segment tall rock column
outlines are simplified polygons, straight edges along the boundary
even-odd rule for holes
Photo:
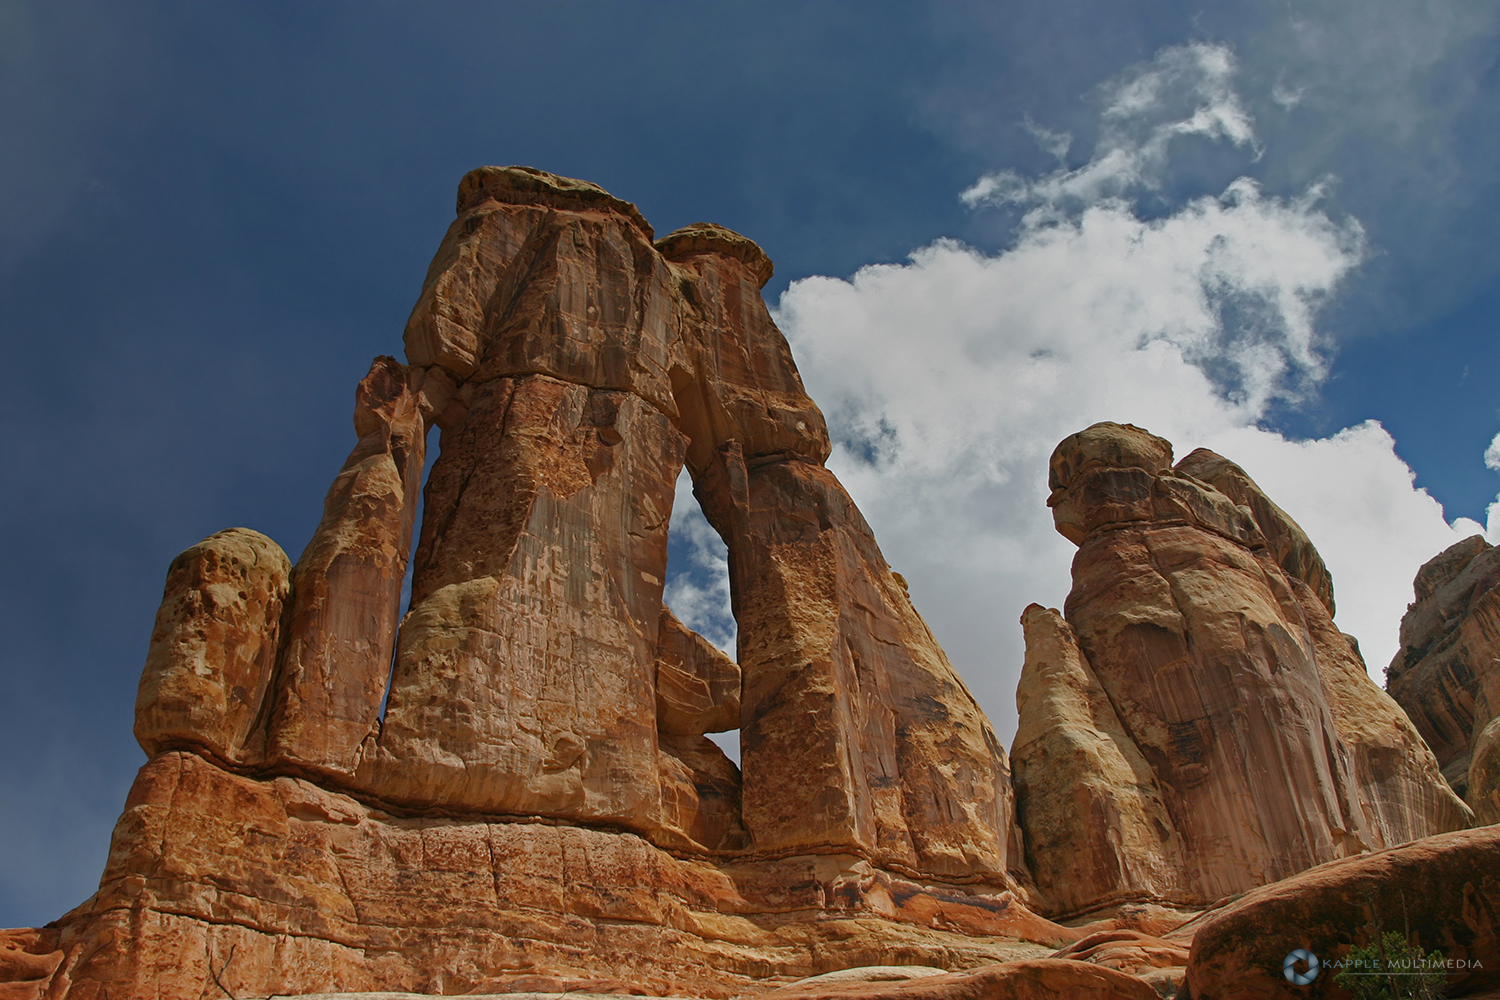
[[[1017,691],[1019,725],[1012,753],[1018,824],[1025,837],[1026,858],[1033,877],[1053,915],[1073,915],[1116,902],[1149,899],[1194,899],[1198,890],[1185,879],[1184,846],[1150,765],[1127,733],[1083,653],[1072,630],[1057,611],[1032,604],[1022,614],[1027,654]]]
[[[406,331],[407,355],[442,433],[441,453],[431,472],[413,582],[412,608],[402,627],[387,714],[377,748],[363,760],[359,782],[389,800],[479,812],[609,822],[653,835],[663,833],[653,679],[665,573],[668,521],[685,441],[672,425],[672,399],[664,367],[673,295],[668,267],[651,245],[651,229],[634,208],[592,185],[522,168],[486,168],[467,175],[460,187],[459,215],[440,249]]]
[[[1052,506],[1058,530],[1079,545],[1065,617],[1127,736],[1151,767],[1182,845],[1184,901],[1202,902],[1281,878],[1327,860],[1466,825],[1466,810],[1447,791],[1411,727],[1363,674],[1357,652],[1331,623],[1332,590],[1326,572],[1304,535],[1233,463],[1200,451],[1173,469],[1170,444],[1136,427],[1097,423],[1060,444],[1051,461]],[[1224,484],[1233,500],[1197,474]]]
[[[869,527],[835,477],[822,465],[830,450],[823,417],[804,390],[787,346],[759,295],[771,265],[755,244],[719,227],[698,224],[660,241],[661,253],[695,278],[684,321],[682,366],[671,371],[681,427],[688,436],[687,462],[702,509],[728,544],[733,601],[744,680],[741,735],[744,819],[755,850],[784,852],[841,849],[865,853],[882,863],[933,874],[1003,877],[1009,861],[1020,865],[1006,757],[988,723],[909,600],[904,583],[887,565]]]
[[[390,357],[378,357],[357,389],[354,421],[358,441],[326,496],[322,520],[292,573],[293,600],[283,636],[278,680],[269,733],[268,763],[352,777],[365,742],[376,735],[379,711],[389,677],[425,453],[426,427],[405,367]]]

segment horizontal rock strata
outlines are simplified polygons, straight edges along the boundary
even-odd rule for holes
[[[184,998],[221,996],[215,977],[235,996],[385,990],[445,994],[481,991],[515,976],[608,976],[659,995],[731,996],[768,976],[803,976],[892,957],[930,956],[959,968],[1050,952],[1077,934],[1032,915],[1009,894],[910,882],[847,855],[713,866],[668,854],[636,836],[566,825],[392,816],[297,777],[263,780],[231,774],[192,753],[160,754],[143,768],[116,829],[100,891],[63,921],[52,995],[88,998],[158,995]]]

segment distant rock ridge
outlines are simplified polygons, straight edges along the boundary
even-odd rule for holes
[[[1066,996],[1143,1000],[1172,993],[1196,965],[1200,983],[1219,983],[1239,952],[1189,953],[1197,909],[1325,862],[1463,827],[1472,819],[1407,717],[1367,678],[1356,647],[1332,625],[1333,581],[1307,535],[1233,462],[1201,449],[1173,466],[1171,444],[1131,425],[1097,424],[1059,444],[1049,468],[1056,528],[1080,546],[1065,612],[1027,607],[1019,732],[1008,756],[831,470],[829,433],[760,294],[773,264],[750,239],[702,222],[657,239],[637,208],[590,183],[519,166],[470,172],[404,332],[406,363],[380,356],[355,389],[354,446],[327,493],[318,529],[294,566],[272,539],[243,527],[213,534],[172,561],[138,693],[135,734],[147,754],[115,829],[98,893],[48,927],[0,932],[0,1000],[143,1000],[388,991],[433,995],[579,991],[710,998]],[[727,545],[738,654],[731,658],[682,624],[662,602],[675,483],[685,468],[702,511]],[[1495,838],[1482,833],[1402,854],[1403,878],[1444,887]],[[1417,584],[1444,608],[1480,608],[1449,593],[1478,553],[1444,559]],[[1492,954],[1491,923],[1449,935],[1477,956]],[[739,729],[741,766],[708,737]],[[440,429],[440,451],[422,483],[430,428]],[[1478,734],[1472,772],[1494,758]]]
[[[1414,579],[1414,598],[1400,624],[1401,648],[1387,668],[1387,686],[1434,751],[1450,784],[1471,803],[1482,823],[1500,823],[1500,725],[1495,721],[1500,715],[1500,548],[1492,546],[1481,536],[1473,536],[1451,546],[1424,565]]]
[[[1201,449],[1174,466],[1170,443],[1130,424],[1099,423],[1061,442],[1051,458],[1050,503],[1058,531],[1079,545],[1065,616],[1034,605],[1025,612],[1027,660],[1018,695],[1020,726],[1012,757],[1029,865],[1053,912],[1078,913],[1131,897],[1200,905],[1280,879],[1319,863],[1468,826],[1473,817],[1442,780],[1435,759],[1400,708],[1369,680],[1354,643],[1331,623],[1332,579],[1303,531],[1233,462]]]

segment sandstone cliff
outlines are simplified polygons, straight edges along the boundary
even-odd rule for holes
[[[1304,532],[1232,462],[1200,450],[1173,467],[1170,444],[1137,427],[1097,423],[1061,443],[1051,459],[1051,505],[1058,530],[1079,545],[1065,618],[1035,607],[1027,611],[1027,668],[1020,693],[1021,727],[1014,750],[1019,815],[1036,881],[1058,911],[1077,912],[1130,896],[1199,905],[1280,879],[1325,861],[1467,826],[1471,815],[1443,782],[1435,760],[1399,707],[1369,680],[1355,645],[1331,623],[1332,581]],[[1068,776],[1065,796],[1045,781],[1059,769]]]

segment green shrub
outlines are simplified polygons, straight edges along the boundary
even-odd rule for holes
[[[1334,978],[1337,984],[1352,991],[1358,1000],[1441,1000],[1445,978],[1443,954],[1436,951],[1424,955],[1419,948],[1411,946],[1403,936],[1394,932],[1386,932],[1368,945],[1352,949]]]

